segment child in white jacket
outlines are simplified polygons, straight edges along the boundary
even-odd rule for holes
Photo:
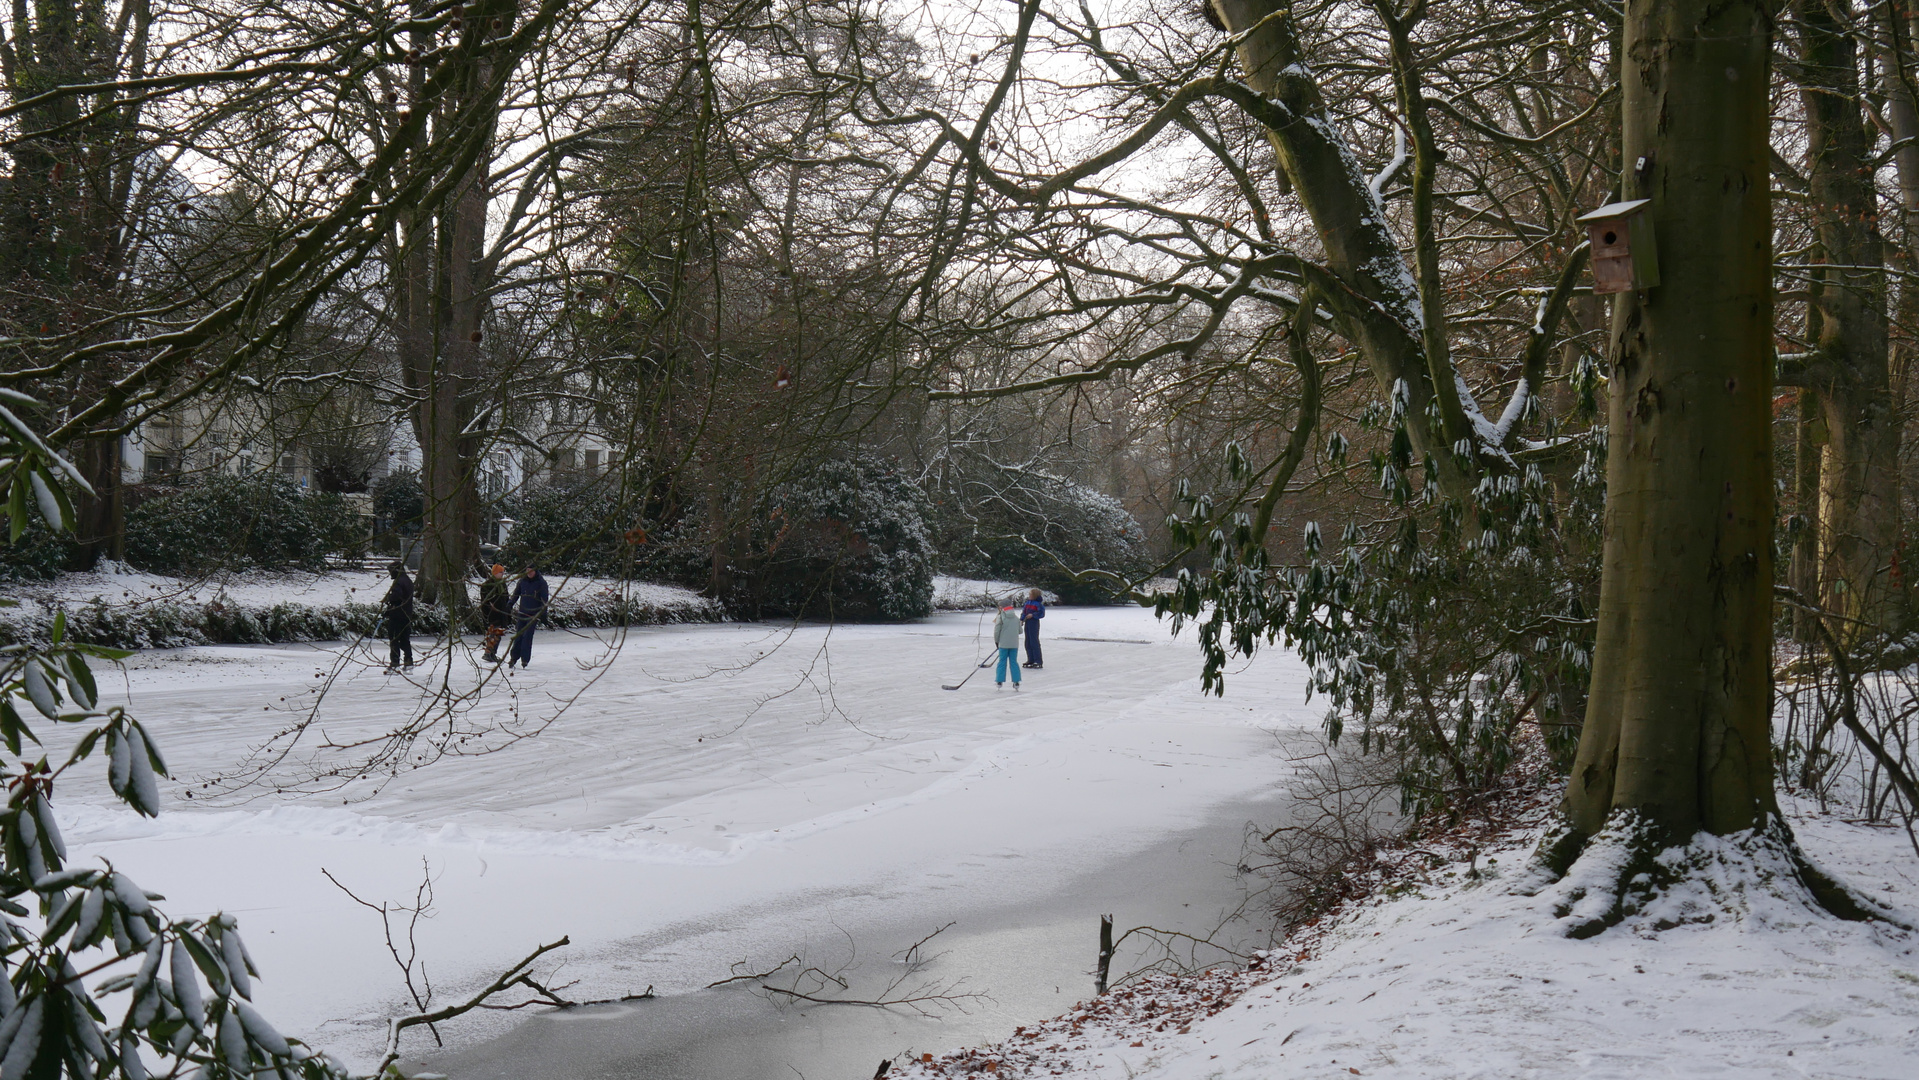
[[[1022,626],[1018,608],[1011,603],[1001,608],[995,621],[994,638],[998,653],[996,669],[996,686],[1003,686],[1010,668],[1015,691],[1020,687],[1021,675],[1018,653],[1022,632]]]

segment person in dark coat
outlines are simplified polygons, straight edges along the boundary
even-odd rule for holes
[[[486,630],[484,642],[484,658],[487,662],[498,663],[503,659],[497,652],[498,647],[512,621],[509,585],[503,564],[493,564],[489,578],[482,584],[480,591],[481,611]]]
[[[406,669],[414,666],[410,639],[411,623],[414,611],[414,585],[407,575],[404,564],[396,562],[388,568],[392,583],[383,600],[383,615],[390,647],[389,671],[401,668],[403,656]]]
[[[548,585],[535,567],[525,567],[522,579],[515,586],[512,598],[512,613],[514,621],[514,630],[508,657],[509,670],[517,663],[522,667],[530,666],[532,637],[536,623],[544,621],[549,599]]]
[[[1045,617],[1045,607],[1040,589],[1034,588],[1029,591],[1028,598],[1021,611],[1020,618],[1024,626],[1024,641],[1027,660],[1022,666],[1031,669],[1043,668],[1042,654],[1039,637],[1040,620]]]

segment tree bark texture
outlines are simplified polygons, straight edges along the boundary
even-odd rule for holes
[[[1911,16],[1898,4],[1875,5],[1875,20],[1881,41],[1887,46],[1878,54],[1884,71],[1883,88],[1886,98],[1885,117],[1890,126],[1893,140],[1899,147],[1894,154],[1901,209],[1908,214],[1919,213],[1919,95],[1908,60],[1913,28]]]
[[[90,569],[102,558],[118,560],[125,557],[125,541],[121,441],[117,435],[84,440],[77,446],[76,463],[93,489],[93,494],[75,499],[74,537],[79,546],[78,569]]]
[[[1887,622],[1899,597],[1888,572],[1898,538],[1898,467],[1900,424],[1890,390],[1885,276],[1872,161],[1874,137],[1861,110],[1857,51],[1852,29],[1839,23],[1824,0],[1792,0],[1799,46],[1798,82],[1806,121],[1808,195],[1818,248],[1826,260],[1813,304],[1817,306],[1816,363],[1810,366],[1827,434],[1819,474],[1819,595],[1825,608],[1874,625]]]
[[[1818,597],[1819,569],[1819,502],[1822,441],[1818,433],[1823,420],[1815,416],[1819,409],[1816,392],[1802,388],[1799,394],[1798,417],[1795,423],[1794,492],[1796,509],[1802,521],[1801,530],[1794,540],[1788,577],[1794,589],[1803,597]],[[1792,609],[1793,640],[1809,644],[1821,641],[1814,623],[1818,614],[1802,606]]]
[[[1775,812],[1770,747],[1773,481],[1771,459],[1772,319],[1768,121],[1771,9],[1765,0],[1629,0],[1622,59],[1624,195],[1651,198],[1662,285],[1617,297],[1614,314],[1604,572],[1589,706],[1567,798],[1568,821],[1577,833],[1592,836],[1615,814],[1631,813],[1665,839],[1684,840],[1701,830],[1723,834],[1756,827]]]

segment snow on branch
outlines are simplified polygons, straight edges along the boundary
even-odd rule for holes
[[[1381,198],[1386,184],[1405,164],[1409,158],[1404,127],[1395,124],[1394,131],[1394,156],[1380,172],[1370,179],[1368,186],[1376,198]]]

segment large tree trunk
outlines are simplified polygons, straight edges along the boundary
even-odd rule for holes
[[[1771,17],[1765,0],[1630,0],[1622,61],[1624,195],[1651,198],[1662,280],[1658,288],[1617,297],[1614,314],[1604,575],[1588,713],[1565,804],[1573,838],[1581,841],[1611,826],[1657,844],[1684,842],[1700,830],[1724,835],[1762,825],[1776,814],[1770,749],[1773,478],[1771,457],[1772,311],[1768,129],[1768,81]]]
[[[1809,205],[1819,247],[1826,261],[1813,304],[1817,306],[1816,362],[1808,366],[1827,434],[1819,475],[1819,591],[1823,606],[1869,625],[1884,625],[1892,618],[1898,595],[1888,572],[1898,537],[1898,459],[1901,427],[1890,392],[1883,242],[1878,229],[1871,136],[1861,113],[1855,41],[1823,0],[1793,0],[1800,49],[1797,75],[1806,122]]]
[[[1816,392],[1802,389],[1799,398],[1797,419],[1795,423],[1794,496],[1796,509],[1801,521],[1800,531],[1794,539],[1789,574],[1790,585],[1803,597],[1812,598],[1819,596],[1819,504],[1822,440],[1817,433],[1824,422],[1816,416],[1819,410]],[[1817,613],[1805,607],[1795,607],[1792,612],[1793,637],[1796,642],[1809,644],[1821,641],[1816,623]]]
[[[473,425],[484,391],[482,346],[488,296],[495,274],[486,249],[491,154],[498,108],[484,103],[485,87],[495,74],[492,59],[482,52],[462,79],[438,103],[422,100],[424,81],[417,66],[410,80],[409,106],[433,109],[442,137],[476,139],[481,144],[455,185],[453,198],[443,210],[418,212],[408,223],[396,254],[396,333],[406,385],[414,397],[413,428],[423,456],[421,480],[425,502],[419,587],[422,600],[445,605],[456,623],[468,606],[466,579],[478,566],[482,501],[478,482],[483,436]],[[495,37],[514,22],[516,0],[491,0],[467,8],[474,27],[488,27]],[[416,36],[420,48],[430,47],[431,41]],[[484,115],[475,116],[475,106],[486,106]]]
[[[425,459],[421,479],[426,503],[420,581],[425,598],[461,612],[466,607],[465,580],[478,564],[480,500],[478,488],[479,438],[472,428],[481,378],[481,345],[486,307],[483,290],[487,189],[482,162],[448,212],[439,234],[445,254],[437,322],[441,328],[431,377],[425,381],[416,428]]]
[[[74,537],[78,545],[74,569],[90,570],[102,559],[120,559],[125,556],[121,440],[117,437],[85,439],[77,448],[76,462],[94,492],[91,496],[82,494],[74,500],[76,517]]]

